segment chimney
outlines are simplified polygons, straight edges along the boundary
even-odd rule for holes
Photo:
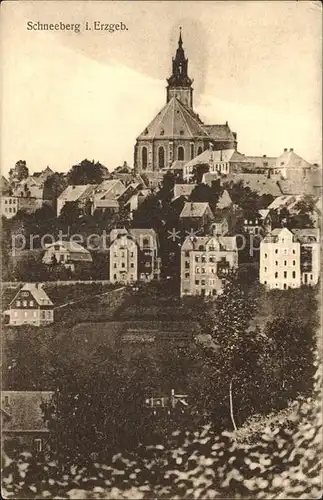
[[[228,121],[226,121],[225,125],[228,126]]]
[[[293,152],[295,150],[292,148],[290,148],[290,152]]]
[[[266,154],[265,155],[264,153],[263,158],[266,158]]]
[[[284,148],[284,152],[287,152],[288,150],[288,148]]]

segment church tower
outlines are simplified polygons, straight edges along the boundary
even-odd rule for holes
[[[174,97],[181,101],[184,105],[192,109],[193,107],[193,90],[192,86],[193,80],[189,78],[187,71],[188,71],[188,60],[185,56],[182,39],[181,28],[178,43],[178,47],[176,53],[175,58],[172,58],[172,75],[167,80],[168,85],[167,88],[167,103]]]

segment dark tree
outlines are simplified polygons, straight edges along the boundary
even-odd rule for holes
[[[73,166],[67,174],[67,181],[69,185],[99,184],[105,179],[108,178],[109,173],[108,169],[99,162],[90,161],[86,159],[78,164]]]

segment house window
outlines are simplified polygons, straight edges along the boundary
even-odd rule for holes
[[[117,275],[115,273],[114,275],[114,280],[118,279],[117,278]]]
[[[189,269],[190,267],[190,263],[186,261],[185,264],[185,269]]]
[[[7,395],[5,396],[4,397],[4,405],[7,406],[9,405],[9,396]]]
[[[52,315],[52,311],[48,310],[47,313],[47,318],[50,319],[51,319]]]
[[[16,306],[19,307],[20,307],[21,303],[20,300],[17,300],[16,302]]]
[[[199,262],[199,256],[195,256],[195,262]]]
[[[29,305],[31,307],[35,306],[34,305],[34,301],[32,300],[30,300]]]
[[[293,270],[292,275],[293,279],[297,278],[296,277],[296,272],[294,271]]]
[[[142,157],[142,165],[143,169],[146,169],[147,167],[147,162],[148,164],[147,159],[148,161],[147,147],[145,146],[143,146],[141,151]]]
[[[284,278],[287,278],[287,271],[284,271]]]
[[[285,282],[283,286],[284,290],[288,289],[287,288],[287,284]]]
[[[264,272],[267,272],[267,267],[265,267],[264,270]]]
[[[184,148],[183,146],[179,146],[177,150],[177,159],[181,161],[185,160],[184,159]]]
[[[203,150],[204,149],[200,146],[198,149],[197,154],[198,155],[202,154]]]
[[[275,249],[275,254],[278,254],[278,249]]]
[[[185,257],[189,257],[189,252],[187,251],[185,251]]]
[[[158,165],[160,169],[165,167],[165,150],[163,146],[160,146],[158,149]]]
[[[275,278],[278,278],[278,272],[275,272]]]
[[[34,438],[34,443],[35,451],[38,452],[42,452],[42,439],[38,438],[36,438],[35,440]]]
[[[27,318],[28,316],[28,311],[25,311],[24,313],[24,317]]]
[[[200,268],[198,267],[197,266],[195,270],[196,274],[199,274],[200,272]]]
[[[17,317],[18,316],[18,312],[16,311],[14,311],[14,317]]]
[[[130,266],[132,268],[134,268],[134,263],[131,263]]]
[[[265,286],[267,283],[267,281],[264,281]]]
[[[287,261],[285,259],[284,264],[285,267],[287,265]]]
[[[310,280],[313,280],[313,274],[310,274]]]
[[[134,257],[134,252],[131,252],[130,255],[130,257]]]
[[[202,268],[202,272],[204,275],[205,271],[205,268],[203,266]]]
[[[195,280],[195,284],[198,285],[199,285],[199,280]]]
[[[294,255],[296,252],[294,248],[292,252],[293,252]]]
[[[206,280],[201,280],[201,285],[204,286],[205,286],[206,282]]]
[[[117,268],[117,264],[115,262],[113,267],[116,268]]]
[[[264,256],[264,258],[267,258],[267,253],[265,253]]]
[[[41,313],[41,319],[45,319],[45,315],[46,311],[42,310]]]
[[[122,268],[125,268],[125,264],[124,261],[121,265]]]
[[[189,278],[189,272],[186,272],[185,274],[185,278]]]
[[[296,264],[296,261],[294,259],[293,261],[293,266],[297,265]]]
[[[278,266],[278,261],[275,261],[275,265]]]
[[[23,302],[23,307],[27,307],[27,302],[25,299]]]

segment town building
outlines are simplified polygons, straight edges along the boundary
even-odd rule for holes
[[[134,164],[136,172],[157,171],[171,167],[176,160],[183,161],[188,161],[199,155],[212,144],[215,150],[237,149],[237,138],[235,133],[231,131],[228,123],[219,125],[205,125],[198,115],[194,110],[192,80],[188,74],[188,60],[185,55],[181,32],[180,34],[176,54],[172,61],[172,74],[167,80],[166,104],[156,116],[144,129],[137,138],[134,150]]]
[[[208,226],[214,218],[214,216],[208,202],[185,202],[185,203],[179,217],[181,224],[184,229],[191,230],[189,229],[198,230],[207,229]]]
[[[194,175],[194,170],[200,165],[205,165],[209,167],[209,173],[215,174],[216,173],[222,176],[234,173],[242,172],[246,169],[251,169],[253,165],[249,159],[234,149],[235,148],[220,150],[213,150],[214,147],[212,143],[209,148],[203,151],[203,152],[186,163],[183,168],[183,180],[189,181]]]
[[[70,269],[73,273],[78,266],[82,266],[87,263],[92,263],[93,260],[90,252],[85,248],[81,245],[73,241],[64,241],[60,240],[50,244],[46,244],[46,249],[42,261],[45,264],[55,266],[53,265],[59,264],[64,265],[65,269]]]
[[[160,270],[160,260],[158,256],[158,241],[156,233],[153,229],[137,229],[133,228],[128,230],[124,229],[113,229],[110,234],[110,247],[109,251],[110,263],[110,281],[113,283],[132,283],[138,281],[149,281],[159,278]]]
[[[26,283],[15,296],[10,303],[9,308],[9,324],[17,326],[22,325],[44,326],[53,322],[54,320],[54,307],[53,303],[43,288],[43,284],[39,283]]]
[[[107,209],[112,209],[117,212],[119,208],[119,203],[118,199],[126,190],[125,185],[118,179],[113,180],[104,180],[93,192],[91,197],[92,207],[91,209],[93,214],[97,210],[104,211]]]
[[[87,184],[85,185],[69,185],[60,195],[57,199],[57,217],[59,217],[61,213],[62,209],[66,203],[76,202],[81,210],[86,210],[87,205],[91,205],[90,201],[91,197],[95,190],[98,186],[95,184]]]
[[[50,391],[1,391],[1,421],[3,444],[3,449],[6,453],[11,450],[25,452],[36,453],[46,453],[50,448],[49,439],[50,435],[46,415],[45,406],[50,407],[53,403],[53,399],[54,393]]]
[[[181,248],[181,282],[180,291],[181,297],[189,295],[217,296],[222,290],[229,272],[238,267],[238,251],[235,236],[228,236],[221,234],[215,234],[212,236],[200,236],[193,238],[189,236],[186,238]],[[221,223],[218,229],[221,230]]]
[[[243,224],[243,228],[244,232],[257,236],[263,235],[271,232],[272,228],[272,219],[268,209],[264,209],[247,213],[245,212]]]
[[[290,230],[287,227],[275,229],[262,240],[260,244],[260,272],[259,276],[260,282],[269,288],[285,289],[292,288],[297,288],[303,285],[314,285],[318,282],[320,270],[320,234],[319,229],[294,229]]]

